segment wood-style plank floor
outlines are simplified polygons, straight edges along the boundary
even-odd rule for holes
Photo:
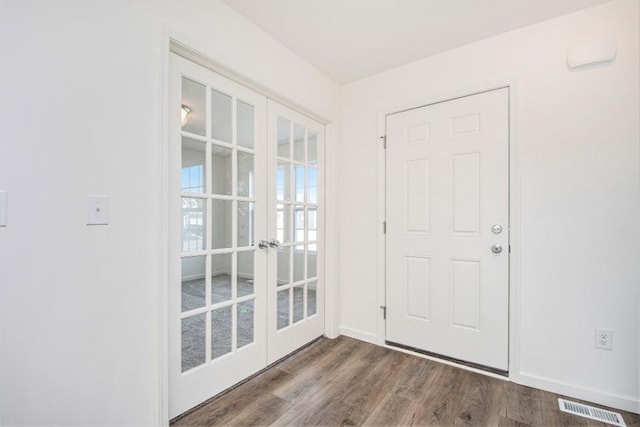
[[[550,426],[606,426],[601,423],[560,412],[557,407],[557,395],[482,375],[345,337],[332,340],[324,338],[287,358],[268,370],[175,421],[171,426],[256,425],[290,426],[311,425],[350,425],[389,426],[403,425]],[[622,414],[628,426],[640,426],[640,416],[613,409]]]

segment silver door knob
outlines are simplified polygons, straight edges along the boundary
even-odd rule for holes
[[[272,248],[276,248],[280,246],[280,244],[279,240],[275,239],[271,239],[269,242],[269,246]]]
[[[491,251],[496,254],[503,252],[502,251],[502,246],[499,244],[495,244],[491,246]]]
[[[261,249],[265,249],[269,248],[270,245],[268,241],[264,240],[259,240],[258,245],[259,248]]]

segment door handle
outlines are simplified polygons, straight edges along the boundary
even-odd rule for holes
[[[271,248],[278,248],[280,245],[280,241],[276,239],[271,239],[268,243]]]
[[[258,245],[259,248],[261,249],[265,249],[269,248],[270,244],[268,241],[264,240],[259,240]]]
[[[491,251],[496,254],[501,253],[503,248],[502,249],[502,245],[498,244],[495,244],[491,246]]]

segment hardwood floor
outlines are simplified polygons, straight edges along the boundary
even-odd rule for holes
[[[558,395],[500,380],[344,337],[333,340],[324,338],[284,360],[261,374],[174,421],[171,426],[254,425],[295,426],[302,425],[355,425],[378,426],[412,425],[547,426],[605,426],[605,424],[560,412],[557,403]],[[628,426],[640,426],[640,416],[614,409],[622,414]]]

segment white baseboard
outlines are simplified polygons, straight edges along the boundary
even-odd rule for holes
[[[182,281],[187,281],[199,279],[204,279],[206,275],[200,274],[192,275],[182,277]],[[231,272],[224,270],[215,270],[217,271],[212,271],[211,276],[214,277],[218,275],[227,275],[231,276]],[[246,273],[238,272],[237,277],[245,279],[252,279],[255,277],[250,273]]]
[[[640,414],[640,398],[636,396],[623,395],[611,393],[601,390],[582,387],[577,385],[555,380],[538,375],[520,372],[514,380],[517,383],[535,388],[567,396],[622,410],[634,413]]]
[[[189,281],[193,280],[204,279],[205,277],[205,275],[200,274],[197,274],[193,275],[184,276],[180,279],[183,281]]]
[[[377,338],[376,334],[371,333],[349,328],[343,327],[338,327],[338,335],[342,335],[362,341],[377,345]]]

